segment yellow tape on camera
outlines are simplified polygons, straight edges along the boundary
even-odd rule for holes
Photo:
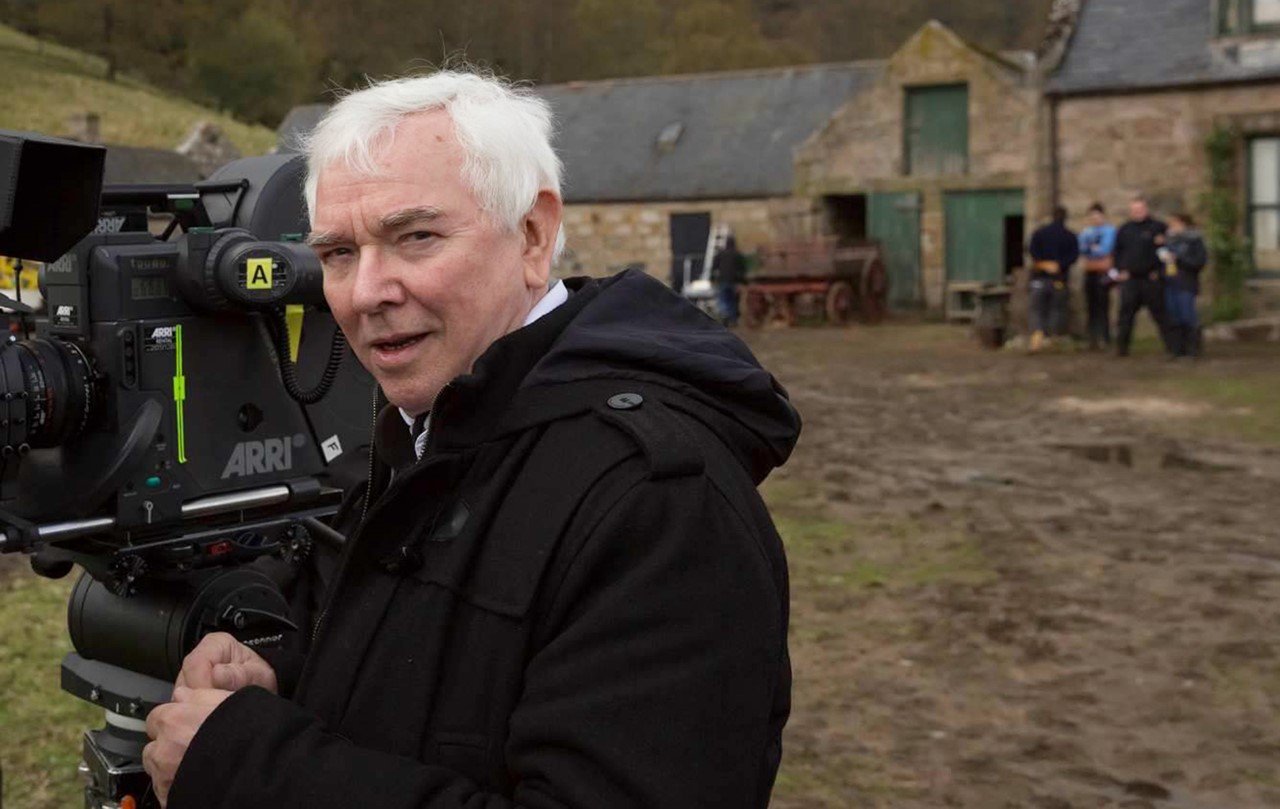
[[[14,291],[15,263],[14,259],[7,257],[0,257],[0,290]],[[38,288],[39,262],[24,262],[24,270],[21,276],[22,291],[36,291]]]
[[[273,263],[271,257],[265,258],[251,258],[247,260],[245,280],[245,288],[249,290],[263,289],[270,290],[273,286],[272,276],[273,270]]]

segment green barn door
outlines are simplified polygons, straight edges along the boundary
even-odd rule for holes
[[[999,282],[1003,280],[1007,267],[1011,266],[1005,251],[1014,249],[1006,246],[1011,220],[1020,228],[1024,210],[1024,193],[1020,189],[994,191],[954,192],[945,194],[944,203],[946,242],[946,277],[948,281]]]
[[[918,307],[922,304],[920,273],[920,194],[916,192],[899,193],[878,193],[869,195],[868,212],[868,234],[880,242],[889,282],[889,306],[896,309]]]
[[[910,176],[944,176],[965,174],[968,170],[968,155],[969,101],[967,84],[909,88],[906,92],[904,138],[905,173]]]

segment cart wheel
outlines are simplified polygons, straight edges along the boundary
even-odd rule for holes
[[[860,283],[860,305],[862,320],[868,324],[876,324],[882,321],[887,314],[888,282],[886,270],[882,262],[878,259],[868,263],[862,273]]]
[[[828,289],[825,298],[825,310],[827,323],[834,325],[847,325],[851,320],[854,307],[854,294],[852,285],[848,282],[843,280],[833,282]]]
[[[741,299],[740,308],[743,324],[749,328],[758,328],[763,325],[770,308],[767,296],[761,291],[748,287],[741,292]]]

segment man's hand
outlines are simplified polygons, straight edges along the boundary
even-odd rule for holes
[[[205,636],[195,648],[184,659],[182,669],[176,681],[176,686],[194,689],[218,689],[226,691],[235,691],[251,685],[256,685],[277,694],[277,680],[274,670],[262,657],[227,633],[213,633]]]
[[[155,707],[148,715],[146,725],[147,735],[154,740],[144,747],[142,756],[144,768],[152,780],[154,791],[162,807],[166,806],[168,794],[179,766],[193,737],[212,711],[231,695],[230,691],[211,689],[193,689],[177,685],[174,690],[172,702]]]

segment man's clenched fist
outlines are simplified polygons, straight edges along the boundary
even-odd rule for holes
[[[182,669],[176,681],[177,686],[198,689],[214,688],[226,691],[235,691],[251,685],[258,686],[277,694],[277,680],[274,670],[262,657],[227,633],[213,633],[204,637],[196,647],[184,659]]]

